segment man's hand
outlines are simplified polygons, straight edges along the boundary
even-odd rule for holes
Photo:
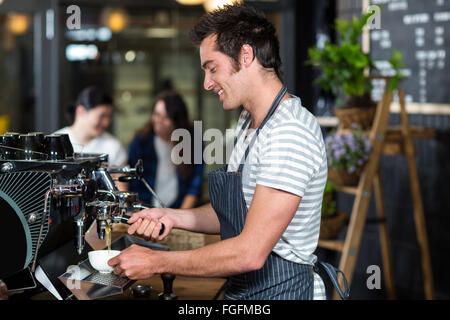
[[[133,245],[124,250],[117,256],[109,260],[108,263],[110,266],[114,267],[114,274],[124,277],[128,277],[129,279],[136,280],[146,279],[152,276],[156,272],[154,267],[156,266],[157,262],[154,257],[155,252],[150,249],[141,246]]]
[[[167,213],[172,209],[162,208],[151,208],[142,210],[134,214],[127,222],[132,225],[128,229],[128,233],[131,235],[135,233],[144,237],[149,240],[161,240],[165,238],[170,232],[174,225],[174,221]],[[163,222],[165,226],[165,229],[162,235],[159,235],[161,228]]]

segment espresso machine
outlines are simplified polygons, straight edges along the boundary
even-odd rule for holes
[[[0,278],[7,284],[9,291],[31,291],[43,286],[59,299],[96,299],[120,293],[134,282],[130,280],[110,274],[102,278],[89,264],[86,254],[93,249],[85,241],[86,232],[96,221],[98,237],[104,240],[107,228],[118,222],[125,223],[132,213],[150,207],[139,201],[137,194],[130,192],[122,192],[117,189],[110,174],[121,173],[120,181],[127,181],[142,178],[143,168],[141,160],[135,167],[107,168],[108,154],[78,154],[74,152],[67,134],[44,135],[40,132],[21,134],[11,132],[0,136],[0,217],[3,229],[0,235]],[[112,249],[121,250],[134,243],[158,250],[168,250],[167,247],[127,235],[111,245]],[[79,287],[69,286],[75,278]],[[76,274],[67,269],[75,266]]]

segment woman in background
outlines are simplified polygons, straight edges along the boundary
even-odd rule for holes
[[[128,154],[130,166],[134,167],[139,158],[143,160],[144,172],[144,178],[154,190],[164,204],[173,208],[191,208],[195,206],[201,197],[204,164],[196,164],[192,161],[176,165],[172,162],[171,153],[174,144],[171,140],[172,132],[176,129],[187,129],[193,138],[193,129],[188,117],[187,107],[181,96],[172,89],[161,93],[157,98],[152,110],[151,117],[147,124],[140,130],[136,134],[130,145]],[[157,201],[141,182],[132,182],[129,186],[129,190],[138,192],[140,200],[155,206],[159,206]],[[192,142],[191,151],[191,160],[194,160],[194,149]]]
[[[100,89],[94,86],[90,86],[82,90],[77,99],[76,104],[69,107],[68,114],[71,119],[72,125],[61,129],[54,133],[68,133],[71,142],[76,153],[108,153],[109,167],[116,167],[126,165],[127,161],[127,155],[119,140],[109,133],[106,130],[110,123],[114,109],[113,108],[113,102],[112,98]]]

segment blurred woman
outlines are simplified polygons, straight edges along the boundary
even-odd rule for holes
[[[152,110],[150,120],[142,129],[138,131],[130,145],[128,154],[130,166],[134,166],[139,159],[143,159],[144,171],[144,178],[154,190],[164,204],[173,208],[191,208],[195,206],[201,197],[204,163],[196,164],[192,161],[176,165],[172,162],[171,153],[174,144],[171,140],[172,132],[176,129],[187,129],[193,138],[193,129],[188,117],[187,107],[181,96],[172,90],[162,92],[157,98]],[[141,182],[131,182],[129,189],[138,193],[141,200],[158,207],[159,204]],[[194,159],[194,149],[191,145],[191,160]]]
[[[76,153],[104,153],[108,154],[109,166],[114,167],[126,165],[127,161],[127,155],[119,140],[106,131],[111,121],[113,113],[113,101],[111,97],[95,86],[91,86],[82,90],[77,99],[76,104],[69,107],[68,114],[71,118],[72,125],[61,129],[54,133],[68,133],[71,142]]]

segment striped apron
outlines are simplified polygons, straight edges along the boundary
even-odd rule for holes
[[[269,255],[261,269],[237,275],[230,276],[224,294],[224,299],[235,300],[312,300],[314,291],[313,266],[305,264],[299,264],[282,258],[272,251]],[[242,170],[250,149],[260,131],[273,113],[287,90],[284,85],[274,101],[266,117],[257,129],[253,138],[246,149],[244,157],[239,166],[238,171],[228,173],[226,165],[208,174],[209,193],[212,205],[218,217],[220,224],[220,234],[222,240],[234,237],[240,234],[244,226],[247,213],[247,208],[242,188]],[[337,278],[332,275],[331,280],[333,285],[337,284]],[[249,121],[250,117],[242,127],[245,128]],[[241,131],[235,141],[240,137]],[[315,266],[314,271],[318,271]]]
[[[228,284],[224,295],[224,299],[237,299],[241,300],[250,299],[254,300],[273,299],[313,299],[313,279],[312,266],[299,264],[286,260],[271,251],[264,265],[261,269],[229,277]],[[246,219],[247,209],[242,189],[242,169],[250,148],[259,132],[273,113],[279,103],[286,92],[284,85],[274,101],[269,112],[257,130],[253,139],[246,150],[244,157],[237,172],[227,172],[227,165],[208,174],[209,192],[212,206],[217,214],[220,224],[220,234],[222,240],[237,236],[241,233]]]

